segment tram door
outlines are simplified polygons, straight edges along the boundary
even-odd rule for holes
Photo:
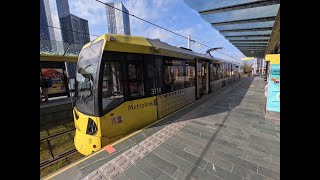
[[[200,98],[205,95],[209,93],[209,64],[210,63],[206,62],[200,60],[197,60],[197,98]]]

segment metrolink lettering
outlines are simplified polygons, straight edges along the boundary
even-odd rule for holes
[[[156,105],[156,100],[148,102],[146,102],[141,104],[129,105],[128,107],[128,111],[132,110],[136,110],[146,108],[150,106],[152,106]]]

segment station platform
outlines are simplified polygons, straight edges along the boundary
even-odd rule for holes
[[[280,122],[265,118],[265,110],[266,98],[264,94],[265,80],[260,77],[247,77],[201,99],[148,127],[134,133],[110,145],[116,150],[110,154],[104,148],[42,179],[60,180],[83,179],[89,180],[94,179],[138,180],[157,179],[182,179],[245,180],[280,179]]]
[[[59,105],[64,104],[71,104],[71,98],[66,96],[62,97],[56,98],[50,98],[48,102],[41,102],[40,105],[40,109],[43,108],[45,108]]]
[[[40,128],[45,127],[49,124],[57,123],[61,121],[69,120],[73,119],[71,98],[67,97],[61,97],[57,98],[48,99],[50,100],[47,102],[41,102],[40,105]]]

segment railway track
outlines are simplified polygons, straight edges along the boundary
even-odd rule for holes
[[[75,131],[75,127],[74,129],[70,129],[65,131],[54,134],[40,139],[40,143],[46,141],[47,141],[49,147],[50,155],[51,153],[51,158],[40,162],[40,170],[51,165],[56,163],[76,153],[78,151],[75,149],[73,149],[65,151],[64,152],[57,155],[55,155],[53,154],[51,145],[49,141],[50,140],[66,134],[68,134],[74,131]]]
[[[47,139],[47,141],[54,138],[62,135],[67,134],[71,132],[75,131],[75,128],[68,130],[54,134],[50,136],[45,137],[40,139],[40,144],[42,141],[46,141]]]
[[[40,170],[51,165],[56,163],[78,152],[77,151],[76,149],[72,149],[67,151],[66,151],[56,156],[55,156],[51,159],[40,162]]]
[[[50,129],[60,125],[65,127],[68,128],[67,125],[68,123],[72,123],[74,121],[72,120],[68,121],[66,121],[62,123],[59,122],[53,123],[50,125],[49,126],[47,125],[43,127],[40,127],[40,131],[45,130],[50,130]]]

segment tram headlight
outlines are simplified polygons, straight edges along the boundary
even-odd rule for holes
[[[87,128],[86,134],[92,135],[96,134],[97,130],[97,126],[95,122],[90,118],[89,117]]]

